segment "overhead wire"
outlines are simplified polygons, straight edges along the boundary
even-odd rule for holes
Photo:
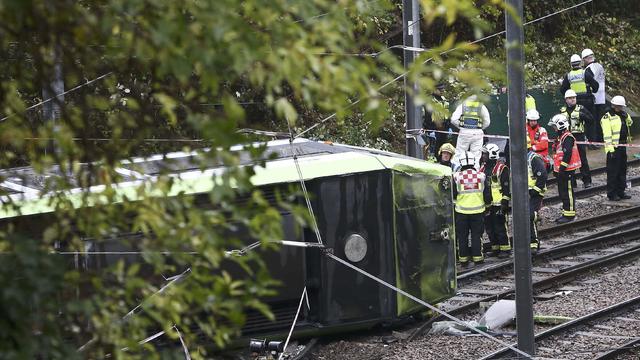
[[[544,16],[524,23],[523,26],[529,25],[542,20],[573,9],[594,1],[592,0],[585,0],[585,1],[567,8],[565,8]],[[337,116],[337,112],[324,118],[317,123],[298,133],[294,138],[297,138],[312,130]],[[408,75],[409,71],[406,71],[376,89],[376,92],[379,92],[388,86],[402,79]],[[489,39],[507,33],[503,30],[468,43],[470,45],[476,44]],[[369,95],[357,99],[353,102],[341,110],[348,110],[359,103],[375,95]],[[461,47],[456,47],[443,51],[438,55],[442,56],[459,49]],[[423,60],[422,64],[432,61],[433,57]],[[429,50],[420,48],[424,51]]]

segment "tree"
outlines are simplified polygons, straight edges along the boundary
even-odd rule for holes
[[[4,218],[0,234],[2,294],[0,347],[5,358],[39,357],[58,358],[148,357],[157,350],[152,344],[138,345],[155,328],[175,340],[179,330],[188,344],[214,343],[221,348],[239,333],[248,307],[270,316],[270,311],[259,299],[277,290],[258,254],[226,260],[224,251],[241,245],[241,239],[227,236],[231,226],[240,226],[269,251],[269,241],[282,238],[277,207],[290,207],[303,227],[309,214],[286,198],[273,205],[249,182],[254,169],[239,166],[238,155],[228,149],[246,139],[236,131],[247,121],[241,101],[245,93],[258,94],[274,121],[300,129],[317,120],[298,121],[300,112],[336,113],[339,124],[362,112],[372,130],[383,126],[389,100],[379,87],[404,72],[397,57],[374,40],[378,24],[391,11],[387,1],[271,0],[167,1],[163,0],[61,1],[46,2],[13,0],[0,3],[0,37],[3,49],[0,137],[3,168],[27,164],[43,179],[46,196],[39,204],[55,210],[32,227],[20,217]],[[214,161],[229,167],[203,199],[187,195],[166,169],[126,190],[112,186],[125,179],[118,169],[133,156],[178,149],[187,151],[208,145],[201,168]],[[492,65],[483,59],[460,64],[472,46],[465,45],[443,57],[439,53],[457,46],[452,36],[443,45],[425,52],[407,75],[419,80],[425,93],[453,72],[474,91],[484,88]],[[126,232],[125,245],[140,252],[140,259],[133,263],[124,256],[99,275],[67,267],[68,258],[54,253],[60,249],[82,252],[90,245],[97,247]],[[66,95],[58,122],[50,124],[39,117],[40,95],[57,61],[61,62],[67,88],[79,87]],[[442,16],[449,23],[462,14],[476,29],[484,29],[472,1],[457,1],[422,1],[428,25]],[[5,197],[3,213],[25,212],[25,202]],[[247,275],[235,278],[220,269],[224,261],[234,261]],[[196,137],[201,141],[158,144],[147,139],[162,137]],[[347,54],[379,50],[379,56],[351,56]],[[180,281],[164,281],[160,275],[181,274]],[[248,149],[259,164],[262,149]],[[202,346],[192,355],[206,358],[207,350]],[[73,196],[64,191],[78,186],[83,191]],[[139,305],[142,312],[126,315]],[[156,293],[169,284],[161,296]]]

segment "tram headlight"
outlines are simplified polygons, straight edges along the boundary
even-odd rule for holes
[[[362,236],[358,234],[352,234],[347,237],[345,244],[344,251],[348,260],[355,263],[363,260],[366,255],[367,251],[367,243],[366,239]]]

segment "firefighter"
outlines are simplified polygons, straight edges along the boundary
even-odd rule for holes
[[[435,158],[435,154],[448,139],[449,134],[445,133],[450,127],[450,120],[449,103],[443,95],[445,87],[443,83],[436,84],[436,86],[432,94],[433,105],[428,108],[426,105],[422,107],[423,115],[423,122],[422,126],[426,131],[426,136],[425,141],[428,145],[428,152],[430,156]],[[438,130],[439,132],[433,131]]]
[[[526,124],[528,139],[531,145],[531,149],[539,155],[540,155],[548,170],[551,163],[548,153],[549,143],[547,130],[538,124],[540,117],[540,113],[534,109],[527,111],[526,115],[527,125]]]
[[[585,130],[591,126],[595,120],[594,119],[592,114],[588,109],[581,105],[577,104],[577,100],[576,93],[571,89],[566,91],[565,96],[565,100],[566,106],[561,108],[560,112],[569,119],[570,126],[570,130],[577,142],[578,141],[586,141]],[[584,188],[588,188],[592,186],[592,181],[587,156],[587,144],[578,144],[577,146],[581,162],[580,173],[581,174]]]
[[[460,171],[455,172],[453,176],[455,186],[453,187],[455,200],[455,218],[456,236],[458,247],[459,262],[464,266],[471,266],[483,262],[483,256],[481,238],[484,227],[484,223],[485,201],[484,197],[485,175],[475,169],[476,159],[472,152],[464,151],[458,155],[461,167]],[[471,238],[469,243],[469,233]]]
[[[557,114],[551,119],[550,123],[554,128],[557,133],[559,138],[555,153],[553,158],[554,162],[553,168],[558,180],[558,191],[559,195],[562,200],[562,216],[555,220],[560,224],[569,222],[574,220],[576,215],[575,202],[573,184],[575,172],[581,165],[580,158],[575,139],[569,129],[569,121],[564,114]]]
[[[493,143],[489,143],[484,146],[483,156],[486,150],[488,159],[484,167],[484,172],[487,183],[485,186],[485,199],[488,199],[484,221],[485,221],[485,230],[490,240],[491,246],[490,256],[507,257],[509,256],[511,248],[509,241],[507,227],[507,217],[509,209],[510,193],[510,184],[509,169],[504,158],[500,158],[500,150],[499,146]]]
[[[599,83],[595,80],[593,72],[585,72],[585,70],[581,68],[581,57],[575,53],[570,59],[572,70],[565,75],[560,89],[561,94],[565,94],[567,90],[571,89],[575,91],[577,95],[577,102],[588,109],[592,113],[594,113],[594,95],[599,89]]]
[[[616,146],[620,144],[627,144],[631,142],[631,126],[633,122],[629,114],[625,111],[626,101],[624,97],[620,96],[614,96],[611,101],[612,109],[603,116],[601,120],[601,124],[605,145],[607,173],[607,195],[609,200],[616,201],[622,199],[629,199],[632,197],[625,193],[627,165],[627,155],[625,146]]]
[[[460,129],[456,145],[456,151],[460,152],[465,151],[469,151],[473,153],[474,157],[479,158],[481,154],[483,142],[484,131],[490,124],[490,115],[488,110],[485,105],[481,102],[473,95],[462,102],[456,109],[452,115],[451,120],[451,124]]]
[[[543,199],[546,189],[546,185],[548,173],[546,165],[541,155],[533,149],[531,142],[528,139],[527,143],[528,151],[527,161],[528,169],[528,181],[530,213],[530,244],[532,253],[535,254],[539,249],[539,242],[537,228],[538,212],[542,206]]]
[[[452,163],[451,161],[453,157],[455,154],[455,148],[452,144],[448,143],[444,143],[439,149],[438,154],[438,163],[445,166],[452,167]]]

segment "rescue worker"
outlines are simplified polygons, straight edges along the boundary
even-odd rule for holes
[[[558,192],[562,202],[562,216],[555,220],[560,224],[569,222],[574,220],[576,215],[575,202],[573,186],[575,172],[581,165],[580,158],[575,139],[569,129],[569,121],[564,114],[557,114],[551,119],[550,123],[554,128],[558,135],[559,139],[554,156],[554,172],[558,180]]]
[[[530,242],[531,250],[533,254],[537,253],[540,247],[539,242],[537,228],[538,212],[542,206],[543,199],[546,189],[546,185],[548,173],[544,160],[540,154],[533,150],[531,142],[528,139],[527,143],[528,151],[527,159],[528,171],[528,181],[530,213]]]
[[[468,151],[472,152],[475,158],[479,158],[481,154],[483,142],[484,131],[490,124],[490,115],[488,110],[485,105],[481,102],[473,95],[462,102],[456,109],[452,115],[451,120],[452,125],[460,129],[456,145],[456,152]]]
[[[631,133],[630,129],[633,122],[629,114],[625,111],[626,101],[624,97],[620,96],[614,96],[611,101],[612,109],[603,116],[601,120],[601,124],[605,145],[607,173],[607,195],[609,200],[616,201],[622,199],[629,199],[632,197],[625,193],[627,165],[627,155],[625,146],[616,146],[620,144],[627,144],[631,142]]]
[[[455,172],[453,176],[455,186],[453,186],[455,202],[455,228],[458,250],[459,262],[465,267],[483,262],[483,258],[481,238],[484,227],[484,221],[485,202],[484,197],[485,175],[475,169],[476,159],[472,152],[465,151],[458,154],[461,166],[460,171]]]
[[[509,242],[507,227],[507,217],[509,209],[510,193],[510,184],[509,169],[504,158],[500,158],[500,149],[498,145],[493,143],[489,143],[484,146],[483,156],[486,150],[489,158],[484,166],[484,172],[487,183],[485,186],[485,199],[488,199],[484,221],[485,223],[485,230],[489,238],[491,245],[491,249],[490,256],[507,257],[510,255],[511,246]]]
[[[445,133],[450,127],[450,120],[449,103],[443,95],[445,87],[444,83],[439,83],[434,90],[432,94],[433,106],[423,106],[423,122],[422,126],[426,133],[425,141],[428,145],[428,152],[433,158],[443,144],[448,140],[449,134]],[[440,133],[433,130],[441,131]]]
[[[594,78],[592,72],[585,72],[585,70],[581,68],[581,59],[579,55],[573,54],[570,59],[572,70],[565,75],[560,90],[562,94],[566,94],[566,91],[570,89],[574,91],[577,95],[577,102],[588,109],[592,113],[594,113],[594,98],[593,94],[599,90],[599,84]]]
[[[527,123],[526,127],[527,131],[528,139],[531,145],[531,149],[539,155],[540,155],[544,162],[547,169],[549,169],[551,162],[548,153],[549,153],[548,136],[546,129],[538,124],[538,120],[540,119],[540,115],[538,111],[534,109],[527,111],[526,116]]]
[[[577,104],[577,100],[576,93],[570,89],[565,92],[565,98],[566,106],[560,109],[561,114],[565,115],[569,120],[570,126],[570,130],[576,141],[586,141],[585,128],[588,128],[595,121],[591,112],[583,106]],[[584,188],[589,188],[592,184],[592,180],[586,152],[587,148],[587,144],[578,144],[577,146],[581,162],[580,173],[581,174]]]
[[[455,154],[455,148],[452,144],[448,143],[444,143],[439,149],[438,154],[438,163],[445,166],[452,167],[452,159]]]
[[[595,61],[595,57],[593,51],[589,48],[583,50],[581,54],[585,71],[585,76],[592,76],[599,83],[598,90],[594,92],[594,106],[592,114],[595,119],[601,119],[606,112],[606,97],[605,88],[606,76],[605,71],[602,65]],[[592,129],[592,133],[587,135],[595,141],[603,142],[601,128],[598,123],[594,123]],[[593,75],[588,75],[590,73]]]

